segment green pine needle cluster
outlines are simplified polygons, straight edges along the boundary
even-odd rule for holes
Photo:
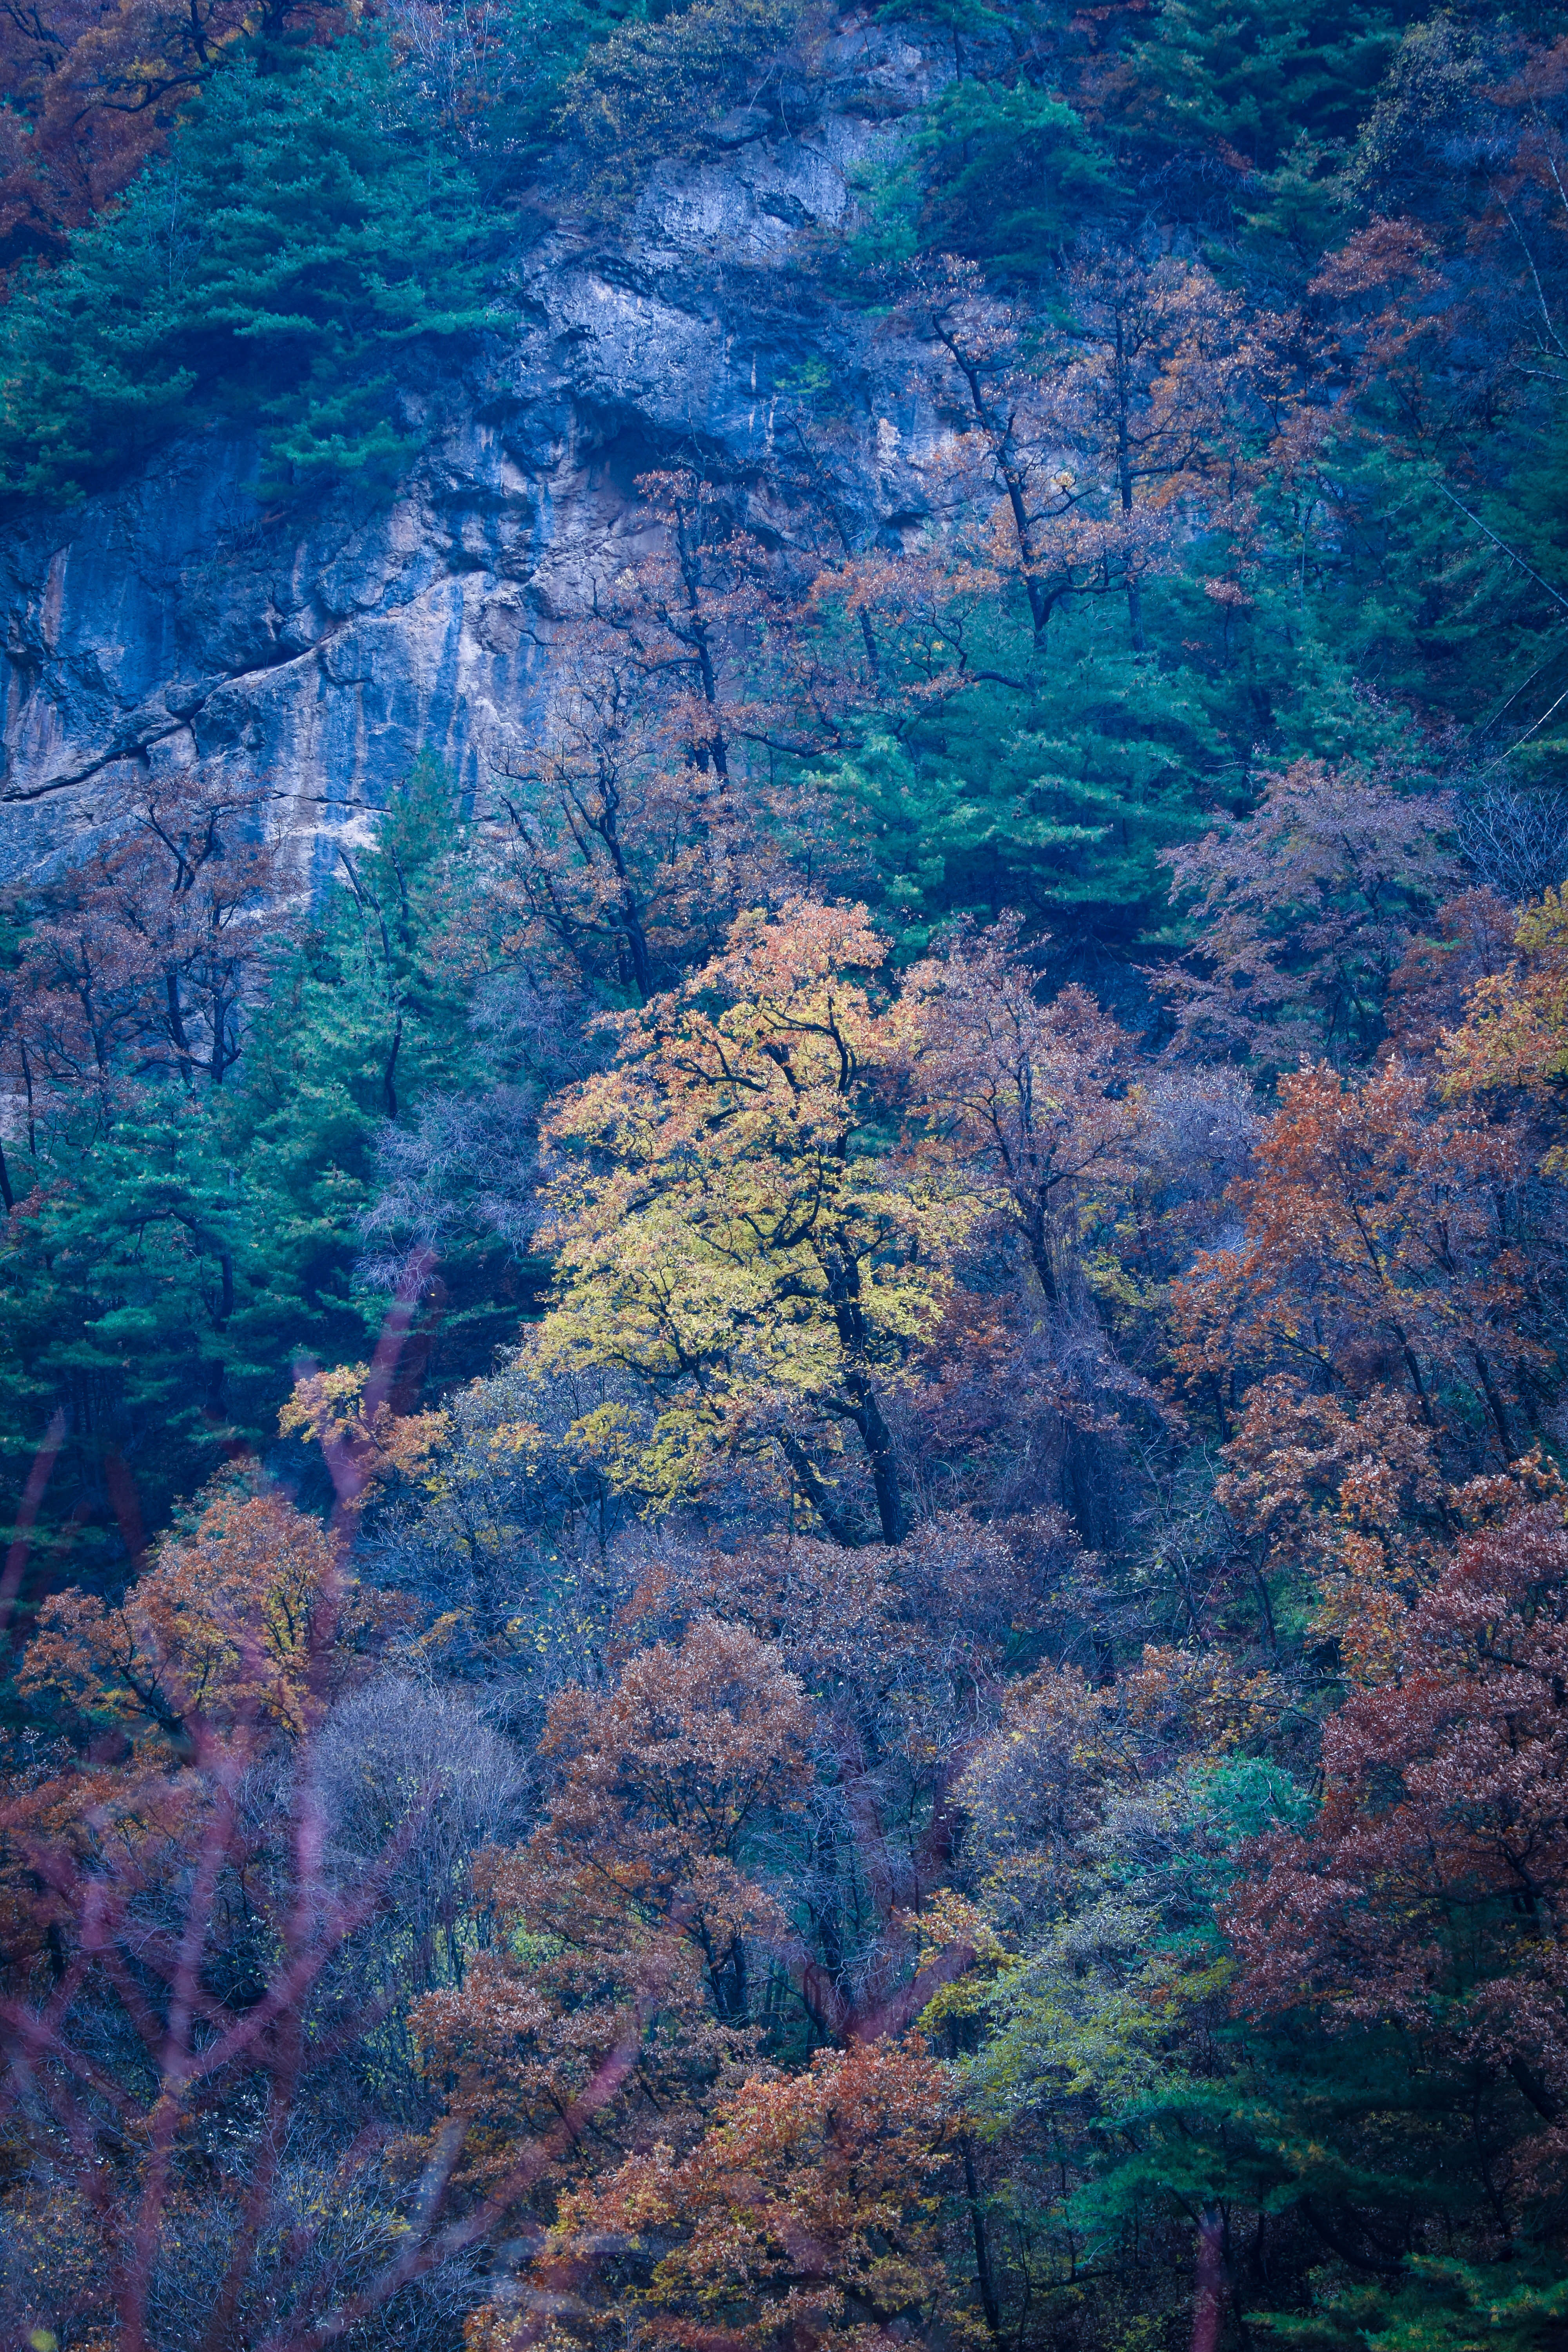
[[[486,223],[471,180],[449,154],[398,120],[396,83],[384,41],[355,38],[327,48],[256,47],[216,75],[170,144],[111,209],[79,233],[59,268],[30,271],[0,317],[0,494],[69,499],[176,432],[217,421],[253,430],[260,440],[264,489],[276,493],[344,475],[382,488],[406,467],[418,436],[400,416],[399,372],[413,343],[477,334],[495,317],[486,294]]]

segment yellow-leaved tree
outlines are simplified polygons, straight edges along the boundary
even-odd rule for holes
[[[619,1376],[626,1398],[596,1403],[579,1423],[617,1484],[658,1509],[698,1496],[739,1463],[771,1465],[839,1541],[861,1533],[855,1484],[868,1479],[882,1539],[899,1542],[907,1524],[887,1405],[942,1310],[953,1253],[986,1203],[942,1146],[904,1133],[898,1112],[904,1050],[897,1020],[874,993],[886,950],[863,909],[795,900],[773,916],[753,910],[733,925],[726,950],[677,989],[623,1016],[613,1066],[567,1093],[546,1127],[565,1164],[551,1190],[546,1244],[557,1265],[552,1306],[526,1345],[539,1370],[573,1379],[591,1370]]]
[[[1483,977],[1472,991],[1462,1026],[1445,1034],[1440,1055],[1446,1066],[1446,1094],[1464,1098],[1494,1090],[1517,1091],[1530,1098],[1540,1114],[1548,1148],[1542,1163],[1544,1174],[1560,1176],[1568,1165],[1568,1148],[1563,1139],[1563,1111],[1568,1079],[1568,884],[1521,909],[1515,937],[1517,956],[1508,971]]]

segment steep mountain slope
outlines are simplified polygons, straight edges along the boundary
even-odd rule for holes
[[[5,668],[0,677],[0,876],[24,873],[128,781],[208,763],[239,792],[263,787],[285,803],[279,830],[307,838],[360,805],[380,806],[422,749],[435,752],[470,789],[539,708],[553,628],[642,551],[636,518],[637,473],[697,457],[742,482],[772,451],[779,377],[813,354],[852,386],[864,433],[853,484],[862,529],[891,544],[926,509],[921,457],[940,436],[919,351],[804,289],[796,264],[801,243],[844,219],[852,172],[888,151],[901,116],[942,82],[944,68],[910,35],[849,16],[827,45],[792,137],[769,115],[742,113],[715,127],[710,161],[658,169],[619,234],[556,230],[519,258],[508,293],[511,327],[446,370],[411,355],[403,396],[424,427],[425,452],[389,500],[345,488],[282,510],[262,502],[255,442],[218,431],[180,443],[74,509],[37,512],[8,533],[0,563]]]

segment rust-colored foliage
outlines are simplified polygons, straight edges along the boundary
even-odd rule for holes
[[[1414,940],[1391,977],[1385,1013],[1390,1049],[1407,1060],[1429,1061],[1438,1051],[1446,1031],[1461,1026],[1470,1012],[1472,994],[1479,982],[1495,980],[1511,966],[1519,917],[1517,911],[1489,887],[1466,890],[1436,909],[1429,932]]]
[[[1313,1631],[1336,1639],[1346,1671],[1362,1680],[1389,1670],[1395,1628],[1408,1602],[1431,1580],[1442,1545],[1452,1529],[1452,1512],[1436,1471],[1434,1438],[1408,1395],[1378,1386],[1356,1405],[1300,1391],[1289,1376],[1275,1374],[1251,1390],[1236,1434],[1225,1448],[1226,1470],[1215,1485],[1215,1499],[1230,1512],[1248,1547],[1269,1637],[1275,1634],[1270,1583],[1283,1574],[1310,1603]]]
[[[1228,1919],[1246,1968],[1239,1997],[1256,2011],[1306,2005],[1337,2026],[1391,2018],[1440,2064],[1476,2062],[1510,2072],[1535,2122],[1529,2164],[1556,2168],[1567,2151],[1560,2123],[1568,2102],[1568,2039],[1563,2012],[1568,1961],[1563,1920],[1568,1877],[1568,1538],[1561,1500],[1525,1510],[1466,1539],[1397,1631],[1392,1671],[1375,1688],[1354,1693],[1324,1729],[1322,1810],[1310,1830],[1268,1839]]]
[[[389,1874],[406,1855],[429,1791],[413,1785],[379,1854],[349,1883],[328,1866],[319,1768],[322,1726],[367,1612],[339,1572],[333,1538],[274,1492],[222,1489],[114,1609],[76,1592],[49,1603],[22,1665],[21,1688],[96,1732],[87,1758],[58,1743],[0,1807],[0,2038],[12,2262],[0,2293],[5,2326],[16,2338],[151,2347],[165,2342],[169,2279],[210,2342],[296,2341],[387,2306],[444,2259],[432,2239],[439,2186],[412,2233],[399,2216],[384,2129],[371,2123],[335,2149],[319,2128],[323,2065],[333,2049],[375,2030],[375,2016],[353,1997],[353,1942],[385,1911]]]
[[[1390,1378],[1407,1385],[1424,1422],[1436,1425],[1444,1387],[1458,1383],[1484,1410],[1506,1460],[1516,1450],[1510,1398],[1524,1368],[1551,1360],[1534,1332],[1531,1267],[1503,1217],[1503,1201],[1521,1165],[1517,1138],[1510,1129],[1439,1108],[1427,1076],[1392,1062],[1355,1087],[1323,1065],[1281,1079],[1281,1107],[1257,1147],[1258,1174],[1234,1185],[1230,1194],[1245,1231],[1234,1246],[1201,1253],[1173,1294],[1183,1374],[1221,1394],[1237,1373],[1280,1370],[1308,1385],[1363,1389]]]
[[[100,848],[36,896],[24,949],[5,981],[0,1029],[5,1083],[25,1106],[27,1139],[36,1145],[54,1119],[105,1125],[146,1077],[155,1074],[184,1087],[221,1087],[239,1057],[244,1024],[266,949],[286,924],[274,901],[284,879],[277,852],[265,837],[265,806],[255,795],[239,799],[199,776],[152,782],[106,811],[109,835]]]
[[[988,1177],[1019,1236],[1045,1303],[1056,1306],[1091,1200],[1112,1201],[1131,1182],[1141,1110],[1125,1034],[1082,987],[1069,986],[1046,1004],[1039,1003],[1030,968],[1017,950],[1016,924],[1004,924],[910,970],[900,1007],[910,1032],[916,1102],[921,1112],[952,1134],[974,1181]]]
[[[447,850],[443,783],[338,859],[343,884],[298,956],[270,958],[290,877],[261,800],[147,781],[74,867],[43,872],[9,905],[0,1190],[41,1327],[64,1269],[110,1268],[84,1202],[102,1168],[122,1185],[125,1361],[76,1347],[24,1398],[26,1492],[1,1591],[21,1587],[55,1457],[125,1372],[145,1304],[171,1288],[138,1189],[141,1118],[184,1140],[205,1222],[193,1285],[222,1298],[222,1349],[265,1372],[277,1305],[347,1358],[371,1279],[400,1285],[371,1363],[300,1369],[279,1425],[328,1471],[331,1520],[238,1470],[198,1495],[123,1592],[46,1601],[20,1668],[0,1811],[0,2333],[92,2352],[450,2344],[474,2352],[1230,2352],[1288,2310],[1330,2352],[1543,2352],[1568,2287],[1568,1507],[1563,1402],[1562,506],[1550,454],[1568,383],[1568,54],[1480,11],[1349,32],[1260,6],[508,14],[502,0],[388,0],[396,115],[482,181],[542,354],[581,294],[618,334],[678,288],[717,388],[752,375],[742,459],[732,402],[626,488],[624,415],[546,468],[584,527],[542,534],[513,618],[539,634],[528,709],[489,721],[485,783]],[[125,185],[226,58],[334,36],[336,16],[150,0],[0,23],[0,265],[42,257]],[[1104,205],[992,274],[929,241],[955,126],[1056,123]],[[848,189],[798,100],[820,71],[876,119]],[[647,162],[645,116],[690,161],[623,233],[603,207]],[[1308,74],[1294,147],[1247,127],[1268,71]],[[536,386],[503,368],[484,412],[508,446]],[[573,159],[589,163],[590,221],[561,216]],[[797,166],[838,193],[785,222]]]
[[[1037,644],[1044,640],[1052,614],[1073,598],[1114,593],[1126,598],[1131,646],[1144,651],[1143,586],[1169,564],[1184,520],[1231,522],[1241,479],[1240,428],[1254,398],[1251,380],[1260,363],[1235,297],[1225,294],[1204,267],[1169,257],[1150,267],[1125,254],[1089,261],[1073,270],[1067,291],[1074,320],[1043,370],[1027,349],[1027,320],[989,291],[974,265],[939,256],[910,274],[906,311],[946,357],[963,429],[945,457],[946,468],[972,502],[975,521],[963,551],[994,577],[1017,579],[1024,592]]]
[[[53,257],[62,250],[68,235],[119,194],[148,158],[160,151],[177,114],[219,66],[226,51],[247,33],[292,31],[328,38],[346,19],[332,0],[191,0],[190,5],[169,5],[169,0],[61,0],[61,5],[9,9],[0,20],[0,82],[9,101],[0,111],[0,268],[37,254]]]
[[[572,2297],[551,2338],[561,2345],[614,2343],[639,2321],[664,2342],[703,2352],[719,2344],[762,2352],[805,2340],[840,2352],[879,2352],[935,2322],[961,2340],[967,2332],[944,2273],[937,2210],[951,2157],[946,2072],[920,2045],[873,2042],[817,2054],[807,2070],[792,2077],[754,2076],[718,2105],[701,2140],[683,2158],[666,2143],[629,2159],[605,2180],[566,2198],[534,2275],[546,2295],[596,2272],[592,2300]],[[475,2314],[467,2338],[471,2352],[501,2352],[533,2338],[515,2312],[498,2302]],[[614,2250],[609,2262],[588,2263],[581,2249]]]
[[[557,2124],[612,2053],[627,2053],[623,2121],[600,2115],[595,2133],[637,2131],[656,2114],[664,2130],[691,2129],[704,2093],[743,2058],[752,2044],[747,1997],[748,1949],[757,1939],[781,1941],[785,1919],[755,1870],[783,1822],[798,1810],[808,1773],[809,1719],[800,1685],[773,1651],[745,1631],[704,1619],[692,1626],[677,1650],[658,1643],[635,1656],[612,1691],[565,1690],[552,1706],[541,1753],[554,1783],[543,1821],[525,1847],[490,1855],[479,1870],[479,1893],[501,1931],[457,1990],[427,1996],[414,2019],[433,2078],[447,2086],[449,2111],[468,2126],[470,2161],[483,2178],[506,2172],[519,2135]],[[574,2146],[561,2159],[580,2169],[590,2152]]]
[[[332,1540],[319,1520],[302,1514],[279,1495],[221,1484],[188,1534],[164,1542],[153,1565],[118,1605],[74,1590],[45,1602],[19,1677],[25,1693],[53,1696],[96,1725],[153,1731],[185,1754],[204,1733],[222,1735],[259,1721],[298,1735],[305,1727],[310,1699],[344,1674],[366,1613],[364,1601],[341,1578]]]
[[[647,1563],[616,1631],[631,1644],[712,1611],[744,1624],[776,1648],[810,1693],[816,1780],[800,1824],[795,1882],[805,1900],[780,1953],[806,2011],[823,2033],[837,2037],[893,2029],[921,2005],[909,1971],[932,1892],[950,1874],[963,1827],[957,1784],[976,1742],[993,1718],[1012,1653],[1039,1641],[1049,1608],[1047,1576],[1073,1580],[1078,1549],[1058,1517],[983,1527],[957,1515],[925,1521],[899,1547],[847,1550],[827,1542],[747,1543],[723,1554],[661,1546]],[[939,1975],[968,1962],[956,1949],[928,1958]]]
[[[1277,1068],[1321,1055],[1341,1067],[1369,1058],[1382,1036],[1384,1003],[1413,937],[1458,871],[1447,843],[1452,814],[1443,800],[1398,793],[1386,781],[1302,760],[1268,781],[1260,806],[1250,817],[1165,855],[1177,891],[1191,895],[1200,929],[1200,947],[1164,983],[1177,1008],[1177,1040],[1182,1051],[1230,1054]]]

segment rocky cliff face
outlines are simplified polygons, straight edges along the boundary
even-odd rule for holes
[[[791,265],[800,238],[843,217],[853,168],[896,136],[896,120],[930,89],[932,66],[901,37],[849,18],[835,33],[800,121],[721,124],[706,163],[655,174],[625,233],[608,245],[558,231],[518,264],[513,330],[458,371],[408,384],[407,400],[426,428],[426,450],[393,499],[374,507],[345,489],[305,512],[267,513],[248,488],[256,456],[243,441],[213,434],[168,450],[142,473],[68,515],[42,515],[11,535],[0,559],[0,878],[34,867],[141,773],[215,762],[241,787],[264,786],[307,864],[359,807],[380,805],[425,748],[474,788],[519,732],[536,723],[548,686],[550,640],[599,577],[618,571],[637,547],[636,475],[697,454],[742,480],[765,458],[775,419],[766,385],[807,355],[827,360],[864,423],[856,497],[866,529],[890,534],[921,509],[920,456],[935,429],[929,411],[910,415],[910,353],[881,349],[861,322],[803,299]]]

